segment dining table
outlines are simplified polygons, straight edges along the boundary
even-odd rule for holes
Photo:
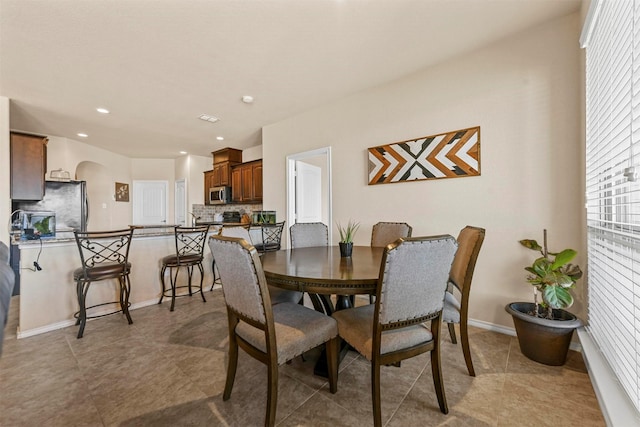
[[[354,302],[354,296],[360,294],[375,295],[384,248],[365,246],[354,246],[351,257],[341,257],[339,246],[320,246],[278,250],[262,254],[261,259],[263,270],[268,284],[284,289],[308,293],[316,309],[330,315],[336,310],[352,307]],[[335,296],[335,305],[330,297]]]
[[[355,306],[355,294],[375,295],[379,276],[384,248],[365,246],[354,246],[350,257],[342,257],[338,246],[320,246],[289,249],[262,253],[261,258],[262,267],[268,284],[279,288],[307,293],[316,310],[330,315],[335,311]],[[315,374],[326,378],[328,373],[324,351],[313,369]],[[349,346],[343,343],[338,360],[343,358]],[[335,305],[331,297],[335,295]]]

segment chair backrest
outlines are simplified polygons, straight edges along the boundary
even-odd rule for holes
[[[261,224],[262,234],[262,251],[273,251],[280,250],[281,246],[281,237],[285,222],[283,222],[272,224]]]
[[[256,249],[241,238],[237,238],[221,236],[212,236],[209,241],[209,245],[215,259],[223,286],[223,292],[226,305],[244,319],[248,319],[260,325],[266,325],[272,317],[270,298],[263,270]]]
[[[463,300],[467,298],[470,289],[473,275],[476,263],[485,235],[485,229],[479,227],[467,226],[460,231],[457,241],[459,245],[451,268],[449,280],[461,291]]]
[[[229,237],[241,238],[245,240],[250,244],[252,244],[252,240],[250,236],[249,231],[246,227],[236,226],[238,227],[223,227],[219,235]]]
[[[175,235],[176,253],[179,264],[181,258],[193,259],[195,255],[202,258],[209,228],[209,225],[200,225],[191,227],[175,226]]]
[[[450,234],[430,237],[409,238],[386,248],[382,261],[376,301],[376,324],[393,326],[405,326],[416,323],[421,323],[437,315],[443,308],[444,300],[450,269],[457,246],[454,238]]]
[[[15,278],[13,270],[9,265],[9,261],[5,254],[1,256],[0,263],[0,356],[2,352],[4,333],[4,328],[7,323],[10,303],[15,282]],[[0,242],[0,251],[8,253],[9,251],[8,247],[2,242]]]
[[[328,246],[328,226],[321,222],[315,222],[311,223],[296,223],[290,227],[290,238],[291,248],[297,248],[321,246]]]
[[[412,231],[412,227],[406,223],[396,222],[379,222],[372,227],[371,247],[385,247],[389,244],[394,242],[399,238],[404,238],[411,237]]]
[[[73,231],[78,248],[85,278],[87,277],[87,270],[97,267],[118,264],[123,266],[127,264],[130,245],[134,228],[125,229],[110,231]]]

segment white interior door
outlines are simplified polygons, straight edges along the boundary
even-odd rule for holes
[[[174,198],[175,202],[175,221],[177,225],[186,226],[187,209],[186,202],[186,179],[180,179],[175,182],[175,194]]]
[[[134,225],[166,225],[167,215],[167,205],[168,181],[133,181],[133,221]]]
[[[331,228],[332,220],[332,192],[331,169],[331,147],[322,148],[287,156],[287,165],[286,176],[287,188],[286,221],[289,226],[298,222],[321,221]],[[303,170],[300,174],[300,185],[298,182],[296,170],[300,162],[319,168],[321,172],[319,178],[316,172],[306,173],[313,169],[302,166]],[[283,244],[288,245],[288,233],[283,233]],[[332,233],[329,233],[329,244],[332,245]],[[320,216],[318,217],[316,206],[320,206]],[[296,216],[299,209],[303,209],[298,219]],[[320,181],[320,191],[317,190],[317,181]],[[320,193],[320,202],[316,197]],[[300,198],[302,203],[297,203]]]
[[[295,201],[296,207],[296,214],[295,219],[296,223],[322,222],[322,175],[321,168],[301,161],[296,161],[295,187],[296,195]]]

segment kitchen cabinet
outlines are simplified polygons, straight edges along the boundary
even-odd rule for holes
[[[262,184],[262,159],[257,161],[249,162],[233,167],[231,172],[232,200],[234,202],[250,203],[261,202],[263,197]]]
[[[204,178],[205,204],[209,204],[209,189],[215,187],[232,185],[232,167],[241,164],[242,158],[242,151],[240,150],[229,148],[223,149],[212,152],[213,160],[213,169],[209,171],[204,172]]]
[[[47,162],[47,137],[35,135],[12,132],[10,135],[10,160],[11,164],[10,173],[10,187],[11,199],[16,200],[41,200],[44,195],[44,187]]]

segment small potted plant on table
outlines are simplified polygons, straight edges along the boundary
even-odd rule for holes
[[[547,248],[547,231],[545,228],[543,247],[534,240],[521,240],[520,244],[531,250],[538,251],[543,255],[534,261],[532,265],[524,268],[530,273],[527,277],[527,281],[533,286],[534,296],[534,303],[516,302],[508,304],[504,309],[513,316],[516,332],[522,353],[527,357],[533,360],[544,364],[557,366],[565,363],[573,331],[583,323],[574,315],[563,309],[570,307],[573,303],[573,297],[569,291],[583,274],[578,265],[569,264],[576,255],[576,251],[572,249],[566,249],[557,253],[550,253]]]
[[[346,226],[342,227],[338,222],[337,226],[339,231],[340,236],[340,240],[339,244],[341,256],[344,257],[349,257],[352,255],[353,245],[353,239],[360,225],[359,223],[351,220],[349,220]]]

